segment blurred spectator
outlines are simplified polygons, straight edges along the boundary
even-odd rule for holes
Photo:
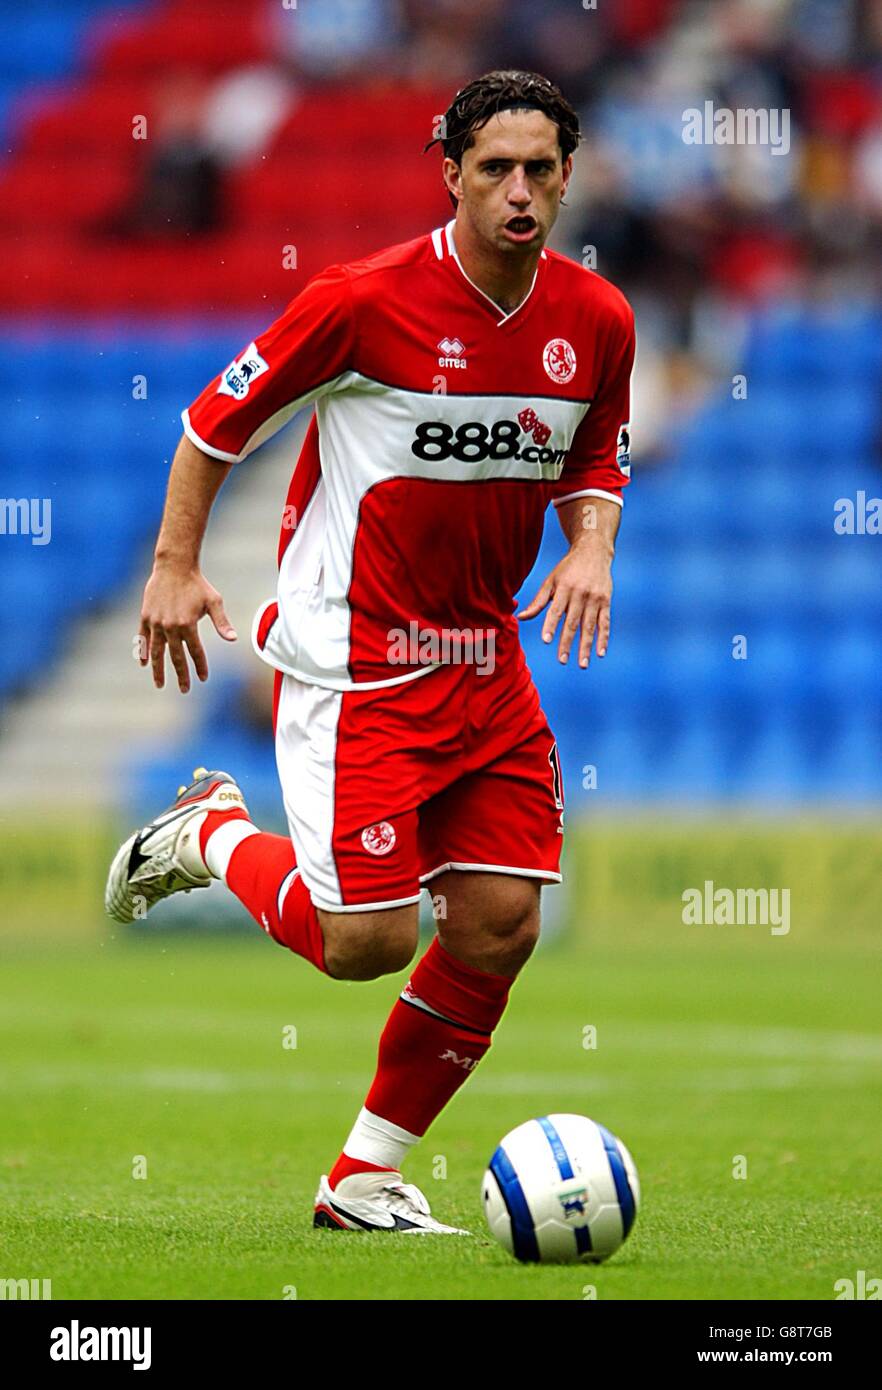
[[[879,298],[882,288],[882,0],[597,0],[423,0],[322,0],[291,8],[266,0],[270,49],[264,66],[237,69],[211,81],[189,71],[176,72],[166,81],[148,149],[143,188],[114,228],[129,235],[194,235],[220,226],[224,171],[266,156],[297,99],[308,99],[310,83],[334,80],[364,93],[365,121],[369,122],[373,89],[395,83],[454,91],[477,73],[496,67],[523,67],[547,73],[580,109],[584,138],[567,201],[553,244],[618,283],[638,306],[640,330],[636,393],[650,396],[649,417],[676,419],[678,407],[734,369],[746,309],[772,296],[842,295]],[[683,137],[686,112],[707,110],[714,112],[775,112],[787,143],[702,140],[692,144]],[[323,157],[334,155],[331,130]]]
[[[109,234],[130,237],[173,237],[202,234],[215,230],[221,222],[221,171],[218,159],[208,145],[203,126],[209,80],[197,71],[179,69],[165,77],[155,95],[154,112],[150,119],[144,144],[145,164],[141,185],[132,204],[100,229]]]
[[[267,150],[276,132],[297,100],[298,91],[292,82],[278,67],[267,64],[236,69],[220,78],[207,94],[201,126],[201,136],[208,151],[224,167],[240,164],[256,159]]]
[[[237,68],[215,80],[190,70],[177,70],[163,81],[155,97],[155,114],[151,117],[145,142],[146,162],[141,185],[132,204],[103,227],[104,232],[117,236],[168,237],[206,234],[218,230],[223,225],[222,194],[225,169],[256,158],[265,150],[295,101],[295,86],[277,65]]]
[[[502,65],[492,51],[492,41],[500,25],[505,23],[510,7],[506,0],[486,0],[478,5],[472,0],[400,0],[403,29],[403,37],[400,58],[400,72],[410,81],[420,81],[433,84],[450,82],[454,90],[481,71]]]
[[[290,9],[282,7],[278,0],[273,0],[268,8],[279,57],[305,77],[317,80],[355,76],[366,77],[374,66],[387,67],[395,62],[396,47],[401,43],[400,10],[397,0],[321,0],[317,3],[306,3]]]

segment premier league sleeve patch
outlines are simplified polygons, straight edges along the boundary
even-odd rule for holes
[[[256,343],[252,342],[240,357],[232,362],[222,374],[217,390],[217,394],[225,394],[240,400],[247,396],[252,382],[270,368],[257,349]]]
[[[630,478],[631,469],[630,448],[631,437],[630,432],[630,421],[620,426],[617,439],[616,462],[623,476]]]

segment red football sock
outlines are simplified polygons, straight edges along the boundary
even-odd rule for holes
[[[362,1159],[350,1158],[344,1151],[338,1158],[329,1175],[329,1185],[334,1190],[341,1180],[356,1173],[387,1171],[391,1171],[382,1165],[374,1164]]]
[[[245,839],[234,849],[228,865],[225,882],[261,926],[279,944],[301,956],[326,973],[323,936],[315,907],[297,869],[293,846],[287,837],[260,832]],[[248,819],[244,812],[210,812],[201,828],[200,843],[204,855],[207,840],[215,830],[232,819]]]
[[[329,1176],[330,1187],[353,1172],[398,1167],[409,1147],[423,1134],[488,1051],[492,1033],[504,1011],[513,979],[480,971],[450,955],[436,937],[417,966],[390,1015],[380,1040],[378,1069],[359,1118]]]

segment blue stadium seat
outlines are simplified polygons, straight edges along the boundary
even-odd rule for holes
[[[525,651],[560,746],[569,803],[597,807],[640,798],[701,803],[740,798],[780,806],[807,797],[868,799],[882,795],[882,671],[878,635],[882,622],[881,537],[835,534],[833,505],[842,497],[882,495],[882,475],[872,449],[878,436],[882,325],[878,316],[850,314],[836,322],[780,310],[759,321],[748,350],[749,400],[712,400],[682,433],[672,459],[636,476],[626,500],[616,571],[612,642],[608,657],[584,673],[540,642],[540,621],[521,628]],[[0,585],[19,597],[0,617],[0,694],[22,686],[59,654],[77,615],[105,602],[131,578],[161,512],[169,459],[180,434],[179,411],[252,334],[254,326],[232,323],[77,330],[67,325],[17,329],[0,323],[0,353],[18,364],[16,391],[0,414],[0,454],[5,497],[52,497],[52,542],[35,548],[24,537],[0,537]],[[158,758],[144,751],[158,781],[152,800],[164,800],[182,762],[234,760],[274,806],[277,802],[271,743],[239,722],[231,686],[210,703],[191,746]],[[566,550],[550,511],[539,559],[520,596],[527,598]],[[147,399],[131,398],[133,374],[147,377]],[[586,766],[597,767],[597,792],[582,786]],[[747,660],[733,660],[733,638],[747,640]]]

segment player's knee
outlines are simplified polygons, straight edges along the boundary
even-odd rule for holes
[[[492,898],[485,899],[483,913],[485,930],[500,940],[535,945],[540,930],[540,897],[535,885],[531,880],[513,877],[509,879],[500,879],[498,887]]]
[[[325,962],[328,974],[334,978],[352,981],[370,981],[404,969],[414,957],[415,943],[403,941],[373,942],[366,946],[350,942],[338,942],[325,949]]]
[[[447,920],[438,926],[442,945],[447,945],[455,955],[491,973],[515,975],[533,952],[540,934],[540,912],[538,892],[531,883],[513,878],[507,882],[497,878],[492,892],[468,903],[468,911],[449,911]]]
[[[531,897],[517,904],[506,919],[496,919],[488,925],[487,934],[503,960],[511,967],[520,966],[529,958],[539,939],[541,924],[539,907],[535,900]]]
[[[357,914],[322,914],[322,925],[325,942],[324,956],[327,973],[335,978],[357,981],[369,981],[404,969],[412,959],[417,946],[418,928],[416,910],[396,909],[388,912]]]

